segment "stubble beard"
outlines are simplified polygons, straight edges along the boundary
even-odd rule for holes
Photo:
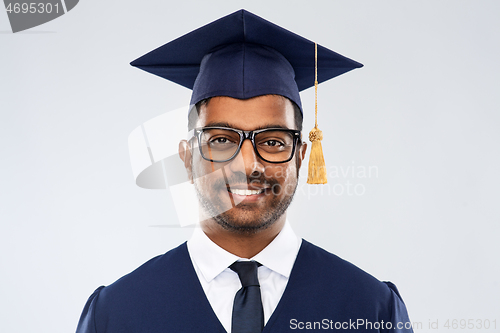
[[[273,178],[266,178],[262,175],[259,177],[247,177],[243,174],[235,175],[226,181],[222,178],[217,179],[211,184],[205,184],[205,186],[210,186],[214,195],[211,199],[207,196],[208,193],[202,190],[198,182],[199,178],[195,179],[194,184],[199,202],[203,210],[220,226],[224,229],[240,235],[250,235],[255,234],[272,226],[285,213],[292,201],[295,194],[298,183],[298,170],[297,168],[296,181],[291,192],[291,184],[285,188],[281,188],[279,181]],[[260,211],[260,214],[256,215],[257,207],[244,203],[240,203],[229,209],[224,210],[224,206],[219,197],[219,193],[227,189],[227,185],[244,183],[251,184],[258,184],[265,185],[273,189],[268,195],[273,196],[273,198],[265,209]],[[284,192],[284,196],[281,200],[273,192],[277,188]],[[196,174],[192,175],[196,178]]]

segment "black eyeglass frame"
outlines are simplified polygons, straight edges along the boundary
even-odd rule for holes
[[[245,131],[233,128],[213,126],[205,127],[196,128],[188,132],[188,141],[190,141],[193,137],[197,138],[200,154],[202,157],[204,159],[211,162],[220,163],[228,162],[235,158],[239,153],[244,140],[248,139],[251,141],[254,151],[259,158],[268,163],[278,164],[283,163],[289,162],[293,158],[297,144],[301,139],[301,132],[297,130],[282,128],[266,128],[258,130],[250,131]],[[234,154],[229,158],[225,160],[215,160],[205,157],[202,151],[201,139],[201,135],[205,129],[213,129],[230,130],[235,132],[239,134],[240,139],[238,147]],[[290,156],[287,160],[276,162],[278,161],[270,161],[262,157],[257,148],[255,142],[255,135],[259,134],[268,131],[279,131],[288,132],[292,134],[293,138],[293,145],[292,150]]]

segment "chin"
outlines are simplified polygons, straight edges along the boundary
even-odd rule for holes
[[[215,222],[219,225],[224,229],[231,232],[238,234],[245,235],[251,235],[256,234],[262,231],[267,229],[273,225],[275,221],[267,221],[263,223],[245,223],[240,221],[236,221],[223,217],[219,215],[219,216],[214,217]]]
[[[249,235],[256,234],[273,226],[283,214],[263,213],[257,215],[250,212],[242,212],[243,208],[239,208],[240,212],[232,212],[233,209],[213,217],[214,221],[219,225],[226,230],[239,234]]]

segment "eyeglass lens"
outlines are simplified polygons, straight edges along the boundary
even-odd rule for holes
[[[201,151],[204,157],[210,160],[217,161],[225,161],[231,159],[237,152],[242,136],[236,131],[225,129],[204,129],[200,135],[200,139]],[[293,134],[287,131],[275,130],[268,130],[256,133],[254,139],[256,149],[261,157],[265,160],[273,162],[282,162],[290,159],[293,151],[294,143],[294,138]]]

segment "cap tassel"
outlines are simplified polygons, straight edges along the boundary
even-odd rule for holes
[[[322,148],[321,141],[323,137],[322,131],[318,128],[317,119],[317,89],[318,85],[317,76],[317,45],[315,42],[315,126],[309,134],[309,139],[312,143],[310,156],[308,168],[308,175],[307,184],[323,184],[327,183],[326,165],[325,164]]]

